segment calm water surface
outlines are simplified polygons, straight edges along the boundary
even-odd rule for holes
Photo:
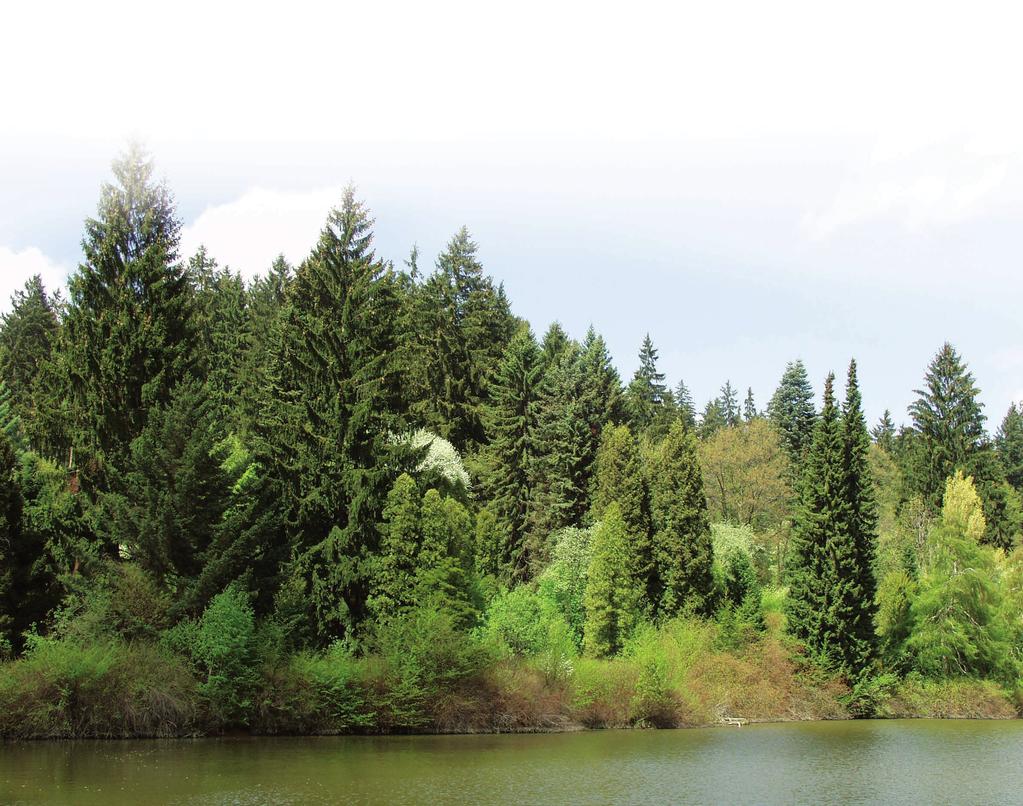
[[[613,731],[547,735],[303,738],[0,744],[0,802],[32,804],[166,804],[491,803],[885,803],[1023,803],[1023,722],[918,720],[811,723],[677,731]]]

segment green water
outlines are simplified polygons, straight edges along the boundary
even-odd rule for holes
[[[667,731],[613,731],[547,735],[303,738],[0,744],[0,803],[121,804],[528,803],[941,803],[1023,803],[1023,722],[918,720],[815,723]]]

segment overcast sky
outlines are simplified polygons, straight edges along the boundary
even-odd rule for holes
[[[0,305],[34,272],[58,286],[79,261],[82,220],[93,212],[111,160],[132,136],[147,143],[178,201],[187,253],[203,242],[219,261],[250,275],[264,270],[278,252],[300,261],[346,182],[353,181],[376,216],[378,253],[399,263],[417,242],[426,267],[462,223],[475,235],[486,269],[504,283],[517,312],[529,318],[539,335],[554,318],[579,337],[591,322],[605,336],[627,380],[644,333],[650,332],[672,385],[683,377],[701,406],[727,379],[765,404],[788,360],[803,357],[818,390],[828,369],[841,374],[855,355],[871,420],[888,407],[900,422],[932,354],[948,339],[964,354],[979,381],[993,430],[1011,400],[1023,398],[1023,270],[1023,133],[1021,21],[1007,6],[879,3],[783,3],[648,4],[477,3],[335,3],[217,4],[21,3],[4,10],[0,57]]]

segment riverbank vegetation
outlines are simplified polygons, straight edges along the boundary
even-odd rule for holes
[[[763,720],[888,716],[1012,716],[1023,701],[1023,555],[1019,550],[1023,483],[1023,411],[1013,405],[991,439],[968,366],[949,343],[932,360],[905,425],[897,428],[888,412],[872,431],[864,420],[856,361],[848,364],[843,390],[826,377],[820,412],[803,363],[792,360],[765,408],[727,382],[699,413],[684,381],[669,389],[652,338],[644,337],[634,377],[624,385],[597,330],[576,341],[555,322],[539,339],[483,269],[468,231],[458,231],[427,273],[414,249],[402,268],[375,257],[370,214],[350,189],[328,215],[318,243],[296,268],[281,258],[251,283],[204,252],[180,257],[174,202],[143,152],[134,147],[114,165],[115,182],[103,188],[96,218],[86,221],[82,261],[63,296],[35,279],[16,295],[0,326],[0,730],[4,737],[171,736],[241,731],[270,734],[400,731],[485,731],[714,724],[726,716]]]

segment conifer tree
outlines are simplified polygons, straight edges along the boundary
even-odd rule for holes
[[[60,335],[59,311],[62,304],[59,297],[48,294],[37,274],[28,280],[23,289],[16,291],[11,299],[11,309],[0,317],[0,383],[6,384],[11,400],[12,414],[20,422],[20,434],[14,442],[24,439],[24,443],[41,455],[61,459],[66,458],[68,445],[65,390],[58,367],[58,343]]]
[[[644,338],[639,354],[639,365],[627,390],[626,401],[632,427],[637,434],[642,433],[653,426],[659,420],[664,419],[667,393],[664,374],[660,372],[657,365],[658,353],[648,333]]]
[[[758,416],[758,414],[754,399],[752,388],[748,387],[747,395],[744,402],[743,409],[743,418],[748,423]]]
[[[816,415],[813,400],[813,390],[810,384],[806,370],[801,359],[787,364],[779,385],[768,405],[768,418],[779,430],[794,471],[798,472],[805,454],[811,443]]]
[[[713,553],[703,481],[698,458],[696,438],[680,421],[675,421],[666,437],[655,450],[649,472],[651,520],[652,524],[653,598],[658,616],[669,618],[689,606],[698,612],[706,611],[710,603],[713,581],[712,573]]]
[[[413,348],[426,372],[424,397],[415,408],[426,425],[464,452],[485,444],[484,408],[488,401],[490,381],[516,329],[504,290],[485,275],[477,256],[478,247],[464,226],[455,235],[438,258],[435,271],[418,291],[415,311],[416,327],[411,334],[417,341]]]
[[[871,433],[875,444],[887,452],[891,453],[894,449],[896,430],[889,410],[885,409],[882,416]]]
[[[710,438],[721,429],[727,426],[727,422],[723,408],[721,399],[720,397],[712,400],[707,403],[701,417],[698,429],[699,437],[705,440]]]
[[[846,394],[842,412],[844,453],[845,495],[848,506],[848,535],[851,541],[848,561],[835,564],[836,585],[842,590],[835,598],[835,642],[843,667],[857,672],[865,668],[873,657],[875,646],[873,625],[877,587],[874,572],[878,524],[878,514],[869,462],[870,440],[862,410],[862,401],[858,383],[856,361],[852,360],[848,370]]]
[[[740,411],[737,393],[728,380],[721,390],[721,394],[719,398],[719,405],[724,421],[725,426],[730,427],[736,427],[740,422]]]
[[[674,393],[676,405],[680,418],[688,429],[695,429],[696,425],[696,412],[693,398],[688,388],[684,382],[680,380]]]
[[[580,427],[583,431],[583,447],[580,462],[586,491],[590,488],[595,470],[595,464],[605,425],[622,423],[625,417],[623,392],[619,375],[613,365],[604,339],[591,326],[582,344],[579,359],[579,386],[576,399]]]
[[[594,657],[612,656],[620,651],[638,619],[644,590],[637,580],[634,549],[629,532],[617,503],[613,502],[604,510],[602,519],[594,533],[591,544],[591,555],[584,598],[586,617],[584,629],[584,647],[587,654]]]
[[[998,454],[1005,469],[1006,480],[1018,493],[1023,493],[1023,409],[1012,402],[1005,416],[996,435],[995,442]]]
[[[485,417],[490,440],[485,457],[485,485],[503,537],[500,565],[513,579],[529,579],[542,550],[535,540],[527,541],[530,513],[531,484],[537,459],[536,432],[536,403],[541,366],[540,353],[532,333],[528,327],[523,327],[512,339],[492,381],[491,398]]]
[[[150,408],[169,403],[174,385],[194,368],[196,345],[192,326],[193,298],[184,267],[177,263],[180,226],[169,190],[153,181],[153,164],[141,148],[134,145],[112,166],[117,185],[107,184],[102,190],[97,217],[86,221],[86,233],[82,244],[85,260],[69,280],[70,299],[65,320],[67,340],[66,356],[78,433],[75,441],[89,461],[80,464],[101,490],[109,488],[111,475],[126,465],[131,443],[143,431]]]
[[[391,268],[376,258],[372,248],[372,218],[349,186],[339,207],[331,211],[316,248],[298,269],[290,287],[272,375],[274,394],[259,427],[269,459],[267,466],[281,470],[291,509],[288,516],[299,551],[292,571],[308,596],[310,624],[323,642],[357,629],[365,617],[372,558],[378,544],[377,526],[395,472],[408,449],[391,438],[404,430],[401,381],[393,363],[396,342],[393,326],[399,301]]]
[[[378,620],[386,620],[411,603],[413,597],[420,543],[421,513],[422,499],[415,480],[404,472],[395,482],[387,497],[383,513],[379,554],[375,562],[370,608]]]
[[[983,404],[978,401],[979,391],[972,375],[952,345],[946,342],[929,365],[925,377],[925,388],[914,392],[920,397],[908,407],[914,427],[920,436],[920,461],[914,472],[917,489],[932,502],[938,502],[944,490],[945,480],[958,469],[971,472],[977,454],[985,449]]]
[[[800,505],[795,522],[791,557],[788,566],[790,590],[787,605],[788,629],[818,654],[827,656],[833,635],[831,615],[834,604],[834,550],[840,546],[844,552],[851,543],[848,533],[849,515],[846,497],[846,475],[844,465],[844,443],[841,422],[833,391],[834,374],[829,374],[825,385],[823,409],[814,428],[813,438],[805,459]]]

